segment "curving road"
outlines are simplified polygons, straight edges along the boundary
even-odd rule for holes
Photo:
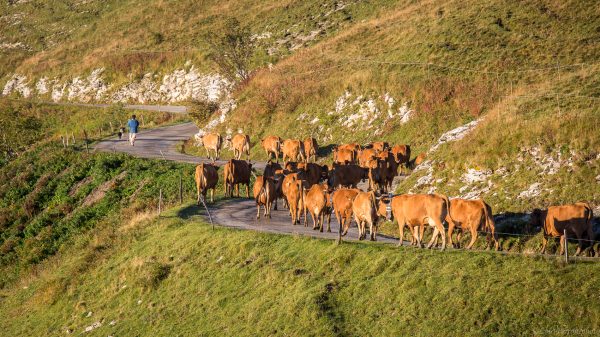
[[[291,218],[279,201],[280,207],[278,211],[272,211],[272,219],[266,219],[256,220],[256,206],[253,199],[238,198],[221,202],[209,208],[213,221],[222,226],[291,235],[302,235],[328,239],[337,239],[337,233],[339,226],[333,215],[331,223],[332,232],[330,233],[312,230],[312,221],[309,214],[308,227],[291,225]],[[194,123],[181,124],[140,131],[134,147],[128,144],[127,135],[123,135],[123,140],[119,140],[115,137],[98,142],[94,147],[95,151],[112,152],[123,152],[137,157],[170,160],[180,162],[193,163],[210,162],[207,158],[196,157],[178,152],[177,146],[197,133],[198,129]],[[353,224],[344,240],[357,240],[358,234],[357,228]],[[376,239],[381,242],[392,243],[397,243],[399,240],[379,235]],[[264,169],[264,163],[258,162],[252,165],[259,169]],[[217,164],[225,164],[225,160],[218,160]],[[241,188],[241,192],[245,192],[245,188]]]

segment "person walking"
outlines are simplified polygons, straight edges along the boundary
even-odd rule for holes
[[[132,115],[131,119],[128,121],[127,125],[129,129],[129,141],[132,146],[134,146],[136,137],[136,135],[138,132],[139,123],[136,118],[136,115]]]

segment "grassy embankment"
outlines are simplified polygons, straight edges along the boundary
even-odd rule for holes
[[[330,241],[210,227],[192,215],[199,211],[195,206],[186,205],[172,209],[159,219],[146,214],[129,221],[105,223],[79,238],[58,257],[45,261],[34,273],[2,291],[0,313],[2,330],[11,335],[63,335],[68,328],[78,334],[95,322],[102,322],[93,334],[100,335],[240,335],[429,335],[441,333],[451,336],[465,335],[480,336],[496,335],[545,334],[550,330],[597,329],[600,323],[600,287],[593,277],[600,266],[596,263],[579,263],[566,266],[555,260],[459,251],[440,252],[360,243],[345,243],[339,246]]]

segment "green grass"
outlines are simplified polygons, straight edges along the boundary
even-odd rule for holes
[[[458,251],[441,252],[361,243],[345,243],[339,246],[330,241],[210,227],[194,216],[200,210],[194,206],[186,205],[172,209],[161,218],[150,218],[131,226],[124,222],[110,222],[77,239],[75,245],[63,249],[60,256],[44,263],[32,274],[13,286],[3,289],[0,307],[1,327],[8,335],[63,335],[67,328],[78,334],[94,322],[101,321],[103,325],[93,332],[98,335],[257,335],[429,335],[436,334],[473,336],[539,334],[548,329],[595,329],[600,323],[599,286],[593,277],[600,266],[596,263],[580,263],[564,265],[558,260]]]

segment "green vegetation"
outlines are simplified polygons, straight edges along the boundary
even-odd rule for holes
[[[77,335],[97,321],[103,324],[93,331],[98,335],[240,335],[411,335],[426,336],[441,333],[450,336],[472,336],[542,334],[548,329],[594,329],[600,324],[599,285],[593,277],[600,266],[596,263],[579,263],[566,266],[555,260],[459,251],[440,252],[367,244],[344,243],[340,247],[329,241],[218,228],[214,229],[191,216],[200,212],[196,206],[185,205],[173,209],[160,218],[143,215],[141,221],[104,224],[87,235],[78,238],[76,245],[64,249],[62,256],[44,263],[37,274],[24,279],[20,284],[3,289],[0,307],[1,327],[8,335],[63,335],[68,328]]]

